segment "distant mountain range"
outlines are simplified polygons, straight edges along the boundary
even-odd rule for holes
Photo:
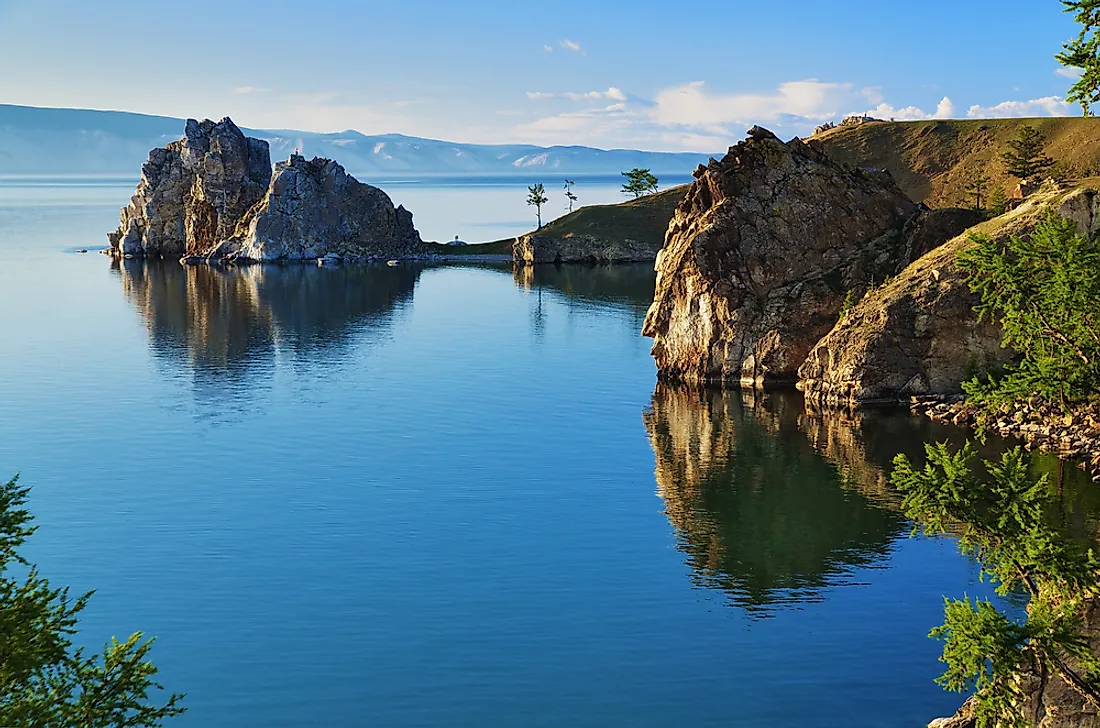
[[[353,130],[336,133],[241,128],[247,135],[268,140],[273,161],[287,158],[296,149],[308,157],[321,156],[338,160],[351,174],[375,179],[389,175],[586,175],[614,175],[634,167],[649,168],[656,174],[686,175],[707,158],[703,154],[608,150],[580,146],[484,145],[465,144],[391,134],[365,135]],[[182,137],[185,119],[112,111],[43,108],[0,104],[0,175],[137,175],[150,150]]]

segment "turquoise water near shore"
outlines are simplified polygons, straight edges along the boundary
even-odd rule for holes
[[[807,415],[794,396],[687,391],[657,385],[647,341],[638,334],[654,278],[648,267],[542,269],[517,275],[502,267],[252,268],[231,272],[174,265],[114,265],[102,256],[73,254],[112,227],[129,187],[0,188],[0,473],[22,472],[41,526],[27,553],[56,582],[97,591],[82,628],[92,644],[139,628],[159,637],[154,651],[166,685],[189,694],[180,726],[609,726],[921,726],[961,702],[936,686],[938,646],[924,635],[942,619],[942,595],[989,594],[950,540],[912,539],[882,474],[893,453],[964,434],[902,413],[872,413],[864,418]],[[1070,470],[1061,516],[1082,532],[1096,529],[1097,496]],[[465,191],[456,203],[490,224],[509,222],[493,201]]]

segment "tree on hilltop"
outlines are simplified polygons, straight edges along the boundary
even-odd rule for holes
[[[154,680],[158,668],[147,659],[153,640],[144,640],[140,631],[122,642],[112,639],[101,654],[90,654],[73,643],[79,617],[93,595],[89,593],[73,598],[67,588],[54,588],[18,551],[35,530],[30,512],[24,508],[29,492],[13,479],[0,485],[0,725],[51,728],[113,728],[119,726],[150,728],[162,725],[163,720],[183,713],[182,695],[169,695],[162,706],[150,703],[150,694],[164,689]]]
[[[1044,154],[1046,139],[1040,132],[1033,127],[1025,125],[1019,129],[1016,139],[1008,142],[1009,150],[1004,153],[1003,158],[1007,171],[1013,176],[1023,181],[1028,181],[1037,177],[1054,165],[1054,161]]]
[[[623,194],[633,194],[636,199],[644,195],[657,192],[658,188],[658,178],[652,174],[649,169],[635,168],[629,171],[620,173],[628,179],[621,187]]]
[[[978,171],[971,176],[965,188],[967,192],[975,195],[975,210],[980,211],[983,209],[982,204],[983,195],[989,183],[989,177],[982,171]]]
[[[545,193],[545,189],[543,183],[538,183],[528,187],[529,193],[527,200],[527,205],[536,207],[538,228],[540,230],[542,226],[541,217],[541,206],[549,201]]]
[[[1084,116],[1092,116],[1091,106],[1100,101],[1100,0],[1061,0],[1066,12],[1073,13],[1075,20],[1081,27],[1078,38],[1062,45],[1064,50],[1054,57],[1064,67],[1078,70],[1080,75],[1077,81],[1067,93],[1067,101],[1081,105]]]
[[[578,201],[577,195],[572,191],[575,184],[575,182],[567,179],[564,182],[565,195],[568,201],[568,211],[570,214],[573,210],[574,203]]]

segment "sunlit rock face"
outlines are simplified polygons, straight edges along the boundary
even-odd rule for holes
[[[406,258],[421,253],[422,241],[413,224],[412,214],[400,206],[395,207],[385,191],[358,181],[334,161],[320,158],[309,160],[293,154],[289,161],[277,164],[269,189],[260,202],[240,221],[234,237],[212,253],[215,258],[227,257],[240,260],[265,261],[313,259],[333,255],[345,258],[372,259]]]
[[[643,418],[656,459],[655,475],[665,511],[699,583],[726,592],[733,603],[755,613],[766,612],[779,604],[821,600],[827,588],[843,584],[851,570],[883,560],[892,542],[906,533],[902,517],[880,498],[882,471],[862,461],[858,467],[874,473],[872,478],[848,479],[812,445],[803,430],[801,401],[795,398],[774,398],[748,407],[738,392],[706,391],[660,383]],[[854,448],[848,457],[858,461],[860,451]],[[861,482],[869,483],[866,496]]]
[[[654,299],[642,333],[654,339],[653,354],[662,378],[695,382],[715,381],[753,385],[792,381],[810,348],[833,326],[848,291],[895,273],[906,252],[900,229],[918,210],[886,174],[855,169],[830,159],[816,143],[782,142],[767,130],[753,128],[751,138],[731,148],[727,156],[695,171],[696,179],[674,215],[656,263],[658,275]]]
[[[142,169],[142,176],[130,204],[122,210],[119,229],[108,235],[112,250],[118,255],[157,258],[177,258],[183,255],[201,255],[232,235],[243,214],[263,197],[271,178],[271,165],[267,142],[245,136],[227,116],[220,122],[187,120],[184,138],[152,151]]]

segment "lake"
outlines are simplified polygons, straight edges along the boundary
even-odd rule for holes
[[[21,472],[40,526],[26,552],[55,583],[97,591],[81,627],[91,645],[139,629],[158,637],[154,653],[165,685],[188,694],[180,726],[919,726],[954,711],[962,699],[937,688],[939,646],[925,636],[942,618],[942,595],[989,594],[951,540],[912,538],[884,472],[897,450],[918,454],[924,441],[961,440],[965,433],[896,411],[854,416],[808,414],[795,394],[700,393],[657,384],[648,342],[638,334],[654,282],[649,266],[547,268],[515,274],[507,267],[252,267],[232,272],[77,255],[74,248],[100,246],[130,193],[130,181],[6,181],[0,192],[0,475]],[[416,216],[441,231],[456,215],[508,236],[526,228],[500,200],[512,187],[417,183]],[[1100,503],[1076,470],[1069,471],[1060,516],[1076,528],[1095,532]]]

